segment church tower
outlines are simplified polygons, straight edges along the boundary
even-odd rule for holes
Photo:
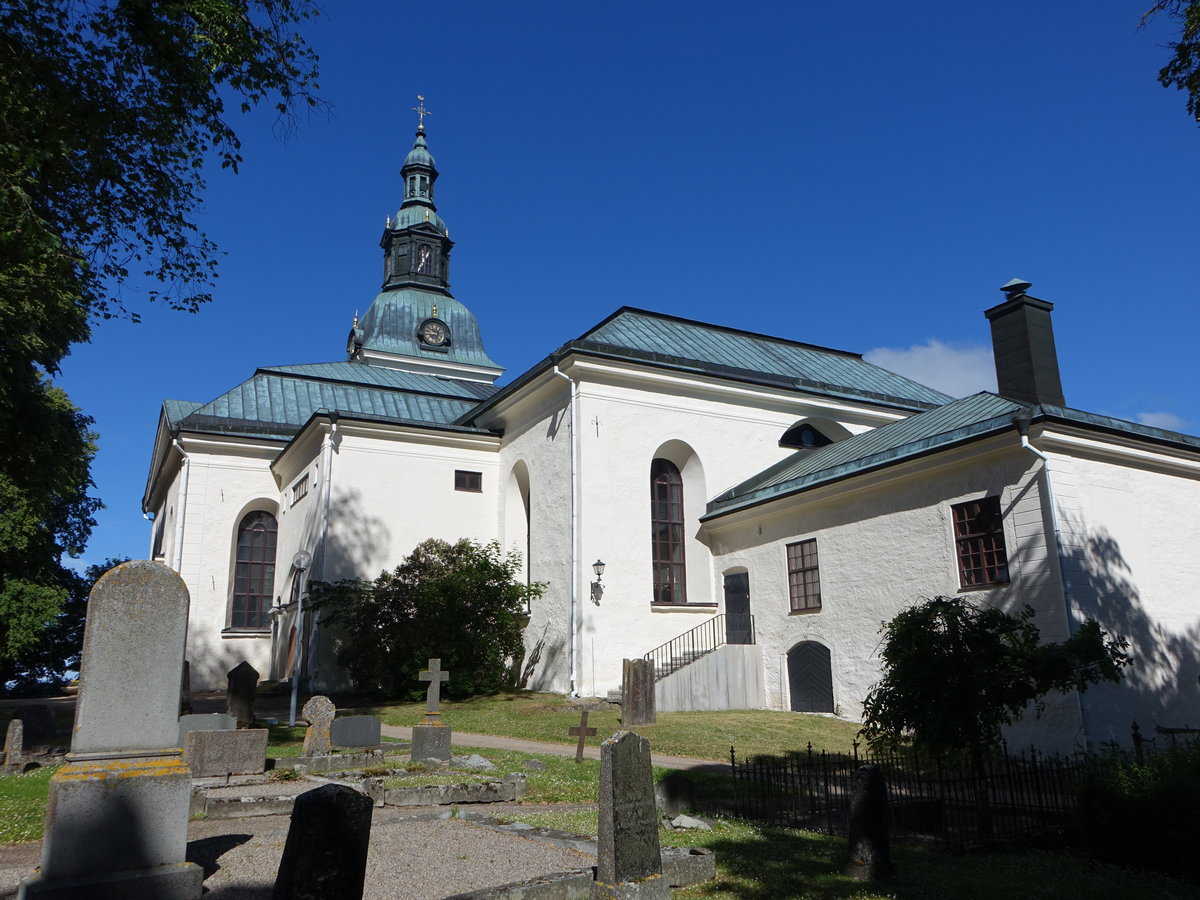
[[[434,186],[439,174],[427,144],[423,120],[429,113],[419,96],[420,105],[414,108],[420,119],[414,143],[401,168],[405,196],[397,213],[388,219],[380,244],[384,259],[383,288],[362,319],[352,329],[346,349],[352,361],[492,384],[504,371],[485,353],[476,316],[450,293],[449,275],[450,253],[454,244],[434,202]]]

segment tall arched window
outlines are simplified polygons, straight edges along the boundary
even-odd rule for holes
[[[252,511],[243,518],[238,528],[233,592],[231,600],[230,628],[259,630],[269,628],[268,611],[271,605],[274,583],[277,527],[276,518],[266,511]]]
[[[684,546],[683,482],[678,468],[669,460],[657,458],[652,462],[651,479],[652,557],[653,561],[653,602],[661,604],[686,604],[686,588]]]

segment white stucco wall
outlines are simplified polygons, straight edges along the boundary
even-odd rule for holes
[[[1129,746],[1132,721],[1137,720],[1145,736],[1154,738],[1154,725],[1195,728],[1200,721],[1200,608],[1194,599],[1200,579],[1199,528],[1194,524],[1200,503],[1200,468],[1166,451],[1129,448],[1114,443],[1102,449],[1094,440],[1047,434],[1043,442],[1050,449],[1061,523],[1071,604],[1076,621],[1094,617],[1108,632],[1126,637],[1132,662],[1121,685],[1103,685],[1089,690],[1081,698],[1093,745],[1111,741]]]
[[[190,590],[190,607],[186,658],[191,662],[190,676],[193,690],[225,689],[227,672],[245,659],[266,679],[270,666],[270,633],[237,633],[227,630],[237,524],[249,511],[262,509],[278,516],[278,490],[268,464],[278,450],[279,444],[210,440],[185,436],[181,441],[188,456],[187,496],[175,498],[175,516],[183,515],[184,524],[180,574]],[[167,564],[175,563],[174,537],[164,547]],[[182,476],[180,471],[174,479],[174,490],[178,490]]]
[[[548,583],[545,596],[535,605],[527,632],[527,651],[541,654],[530,687],[567,691],[569,687],[569,634],[571,578],[578,579],[578,693],[599,696],[620,685],[622,659],[637,657],[712,617],[721,609],[721,583],[699,521],[709,498],[792,452],[777,445],[783,432],[799,420],[820,416],[852,432],[895,418],[896,414],[858,408],[834,409],[793,393],[713,383],[611,366],[580,364],[563,368],[573,378],[580,379],[578,469],[580,495],[576,573],[570,572],[570,384],[552,375],[500,410],[488,424],[506,429],[501,456],[502,475],[520,464],[528,474],[531,578]],[[652,607],[649,468],[657,454],[675,461],[683,473],[688,536],[685,550],[689,606]],[[591,563],[598,558],[606,562],[602,593],[593,593]],[[515,502],[505,498],[501,506],[502,522],[520,521]],[[525,537],[519,533],[505,541],[517,547]]]
[[[881,623],[925,597],[960,594],[950,506],[984,496],[1000,495],[1011,578],[1009,585],[968,591],[973,600],[1011,609],[1030,604],[1045,639],[1060,639],[1067,633],[1055,563],[1042,526],[1036,459],[1018,448],[1012,435],[1002,439],[798,495],[710,525],[718,572],[743,567],[749,572],[752,611],[763,652],[768,705],[788,709],[787,652],[801,641],[816,641],[830,649],[836,713],[852,719],[861,718],[863,698],[881,674],[877,653]],[[809,537],[817,539],[822,597],[821,610],[791,613],[788,595],[786,545]],[[1072,738],[1079,730],[1078,703],[1071,697],[1051,697],[1038,727]]]

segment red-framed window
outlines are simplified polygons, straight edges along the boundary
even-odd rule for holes
[[[821,597],[817,544],[816,539],[810,539],[787,545],[787,559],[789,594],[791,611],[795,612],[820,609],[822,604]]]
[[[238,527],[234,582],[231,604],[230,628],[264,630],[269,627],[268,611],[271,607],[274,583],[277,528],[276,518],[266,511],[255,511],[246,515]]]
[[[961,587],[965,588],[992,584],[1007,583],[1009,579],[1007,556],[999,496],[991,496],[952,506],[955,541]]]
[[[678,468],[667,459],[655,459],[652,464],[651,477],[651,503],[653,582],[653,602],[657,604],[686,604],[686,584],[684,550],[684,521],[683,482]]]

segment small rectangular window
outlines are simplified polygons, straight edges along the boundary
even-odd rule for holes
[[[296,482],[292,488],[292,494],[291,505],[295,505],[307,495],[309,488],[309,476],[306,472],[305,475]]]
[[[994,496],[955,505],[952,509],[957,556],[961,586],[965,588],[991,584],[1008,583],[1009,577],[1003,523],[999,496]]]
[[[454,486],[456,491],[478,492],[482,492],[482,474],[479,472],[475,472],[460,470],[456,470],[455,475]]]
[[[790,607],[793,612],[821,609],[821,596],[816,538],[799,542],[787,545],[787,559]]]

